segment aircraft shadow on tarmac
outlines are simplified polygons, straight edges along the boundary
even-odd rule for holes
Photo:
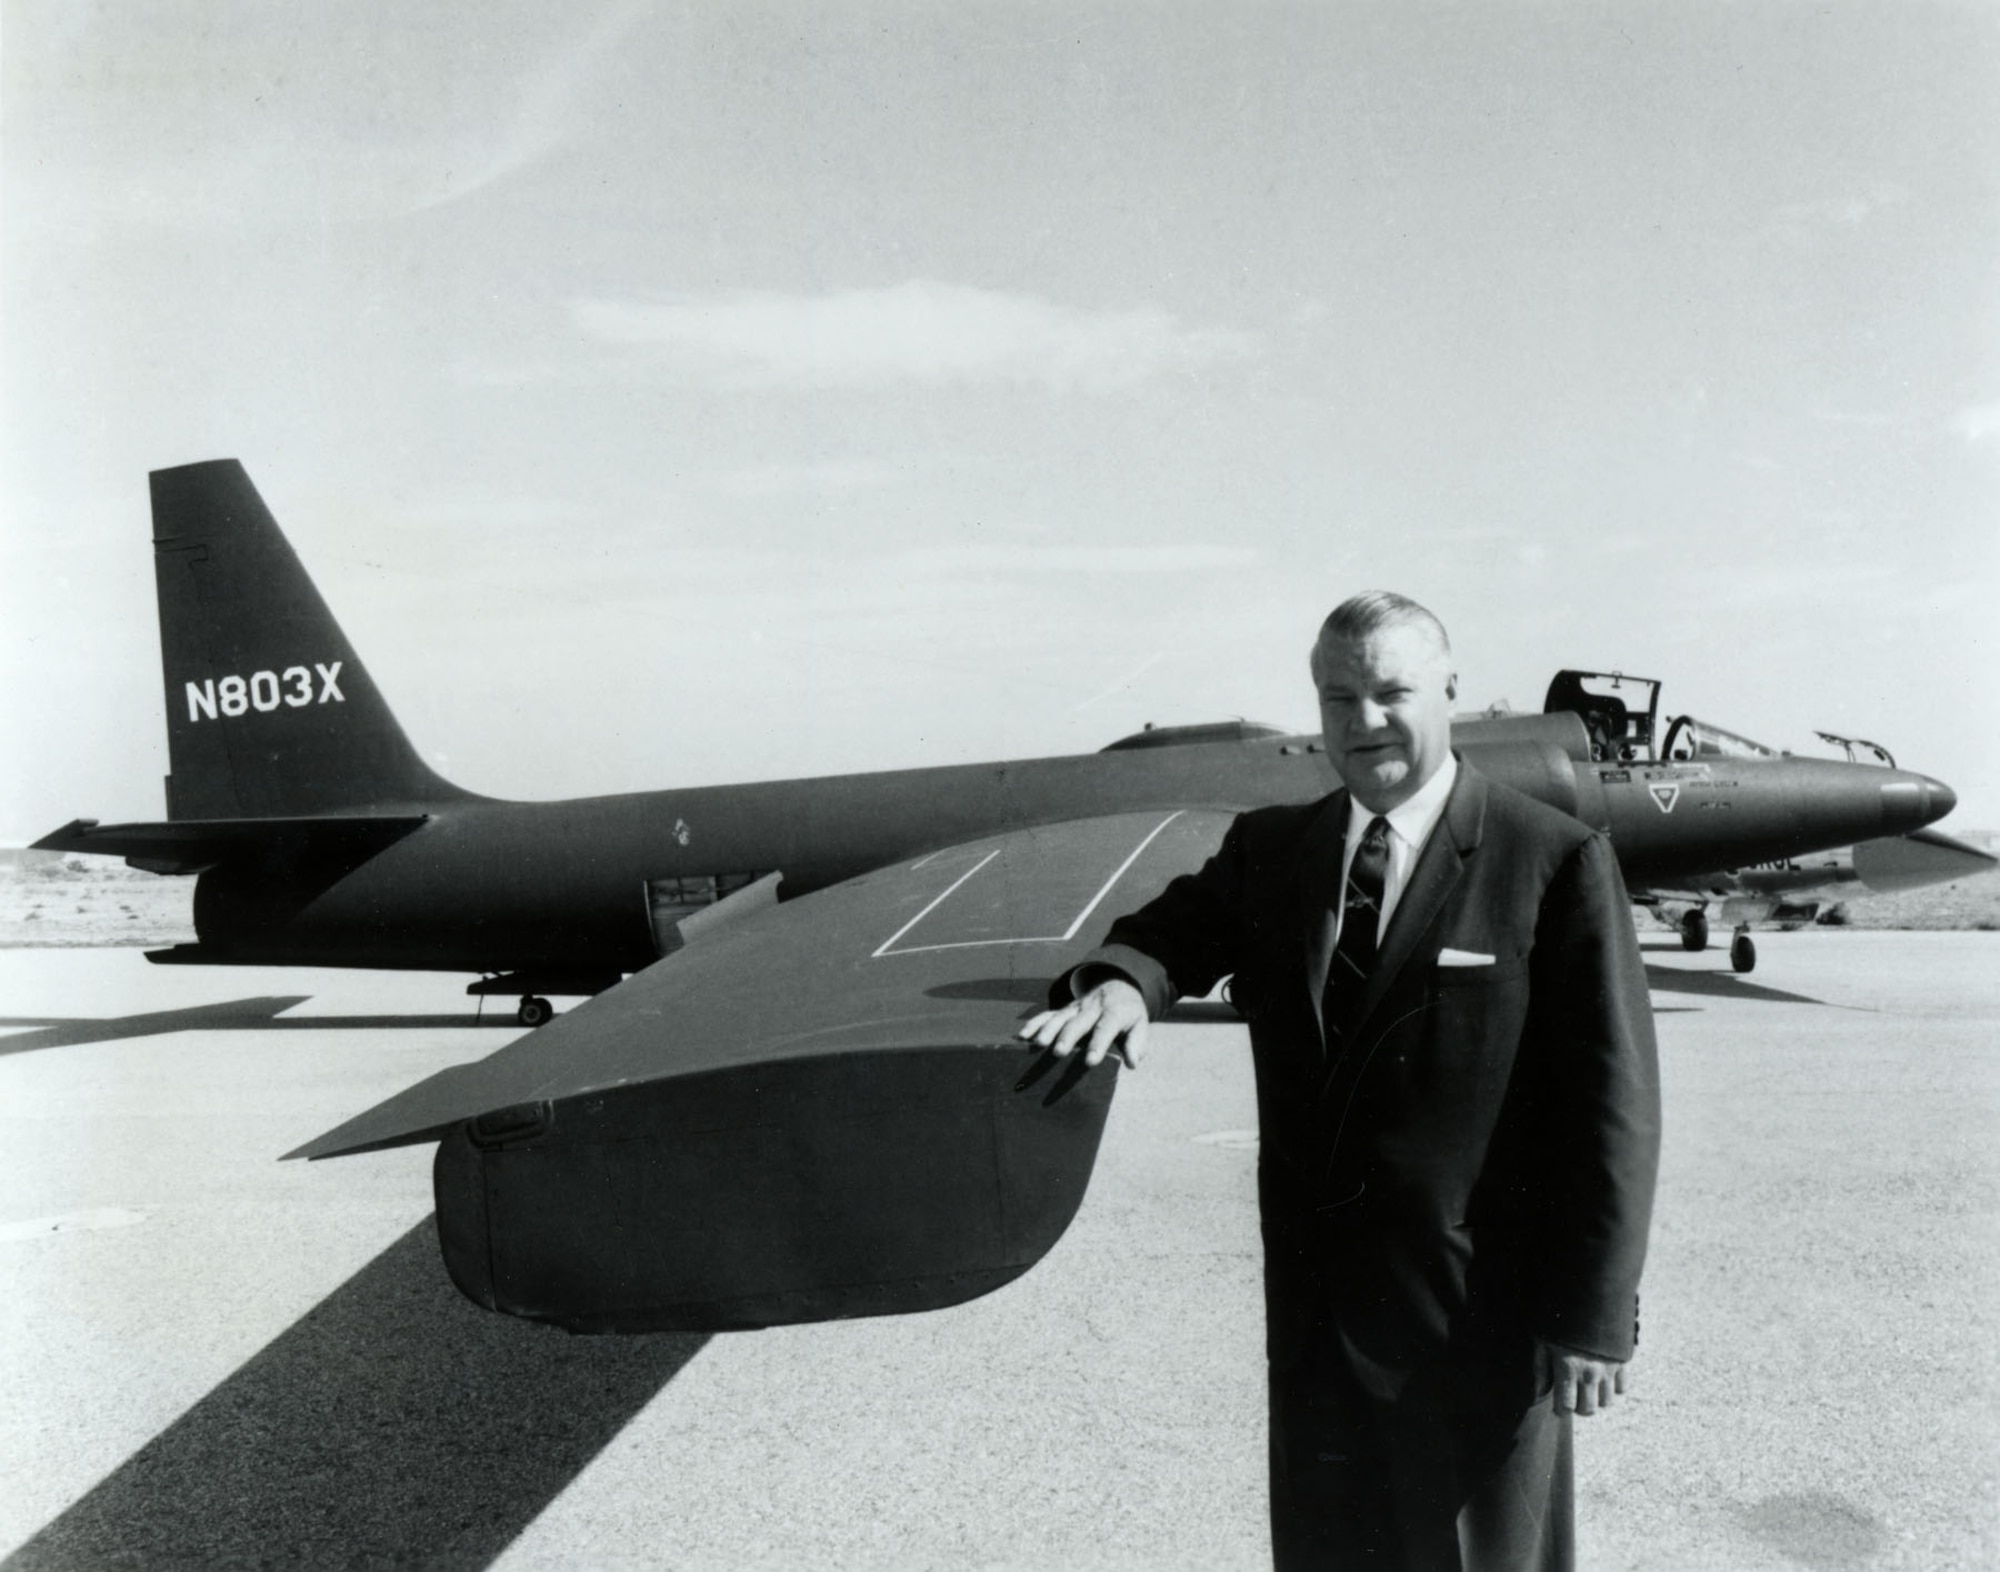
[[[249,1030],[302,1031],[370,1029],[465,1028],[490,1025],[520,1029],[510,1017],[498,1015],[486,1020],[475,1014],[344,1015],[283,1017],[281,1013],[311,1000],[306,996],[259,996],[179,1009],[108,1018],[0,1017],[0,1028],[30,1028],[0,1039],[0,1056],[51,1048],[130,1039],[186,1031]]]
[[[1689,970],[1648,964],[1645,968],[1649,989],[1656,993],[1662,992],[1743,1000],[1809,1004],[1832,1008],[1855,1008],[1835,1005],[1824,1000],[1751,982],[1734,973]],[[1671,1006],[1664,1010],[1656,1008],[1655,1013],[1669,1013]]]
[[[1754,983],[1734,973],[1686,970],[1666,966],[1646,965],[1647,982],[1651,991],[1772,1002],[1827,1004],[1823,1000]],[[934,998],[1017,1001],[1037,1011],[1046,1005],[1049,983],[1045,978],[996,977],[943,984],[927,991]],[[1175,1022],[1229,1023],[1241,1020],[1233,1008],[1221,1000],[1180,1000],[1164,1019]],[[1657,1006],[1654,1013],[1685,1013],[1686,1006]]]
[[[284,1032],[369,1029],[455,1029],[491,1026],[519,1027],[504,1015],[456,1014],[340,1015],[289,1017],[282,1013],[310,1001],[311,995],[252,997],[178,1009],[107,1018],[0,1016],[0,1029],[26,1028],[0,1038],[0,1057],[52,1048],[123,1040],[188,1031],[251,1030]],[[1651,991],[1774,1002],[1826,1004],[1823,1000],[1754,983],[1732,973],[1697,971],[1648,964],[1646,970]],[[1023,1017],[1046,1005],[1047,979],[998,977],[950,983],[928,990],[933,997],[1014,1001],[1024,1005]],[[1166,1018],[1175,1022],[1230,1023],[1241,1019],[1229,1005],[1219,1000],[1182,1000]],[[1656,1013],[1674,1013],[1675,1007],[1656,1007]]]
[[[439,1270],[434,1220],[427,1217],[4,1561],[6,1572],[112,1566],[313,1565],[486,1566],[492,1562],[709,1340],[689,1333],[589,1339],[487,1313],[462,1300]]]

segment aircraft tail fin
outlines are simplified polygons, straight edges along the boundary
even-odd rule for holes
[[[307,816],[465,799],[470,795],[436,775],[416,753],[238,460],[217,460],[155,471],[150,475],[156,574],[171,771],[166,783],[169,821]]]

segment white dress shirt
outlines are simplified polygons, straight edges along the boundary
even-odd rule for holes
[[[1388,858],[1377,930],[1378,944],[1385,933],[1420,853],[1442,817],[1458,768],[1456,758],[1448,752],[1443,766],[1414,795],[1382,817],[1388,819]],[[1350,795],[1350,812],[1342,863],[1335,936],[1338,943],[1339,925],[1343,921],[1348,872],[1369,824],[1378,816]]]

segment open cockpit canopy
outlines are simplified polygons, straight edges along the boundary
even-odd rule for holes
[[[1545,696],[1544,714],[1573,713],[1581,717],[1589,737],[1592,761],[1600,762],[1651,761],[1654,757],[1654,735],[1660,682],[1618,673],[1602,673],[1568,669],[1557,672]]]

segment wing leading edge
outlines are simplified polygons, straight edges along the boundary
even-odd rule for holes
[[[1115,1074],[1089,1074],[1023,1049],[1013,1034],[1059,972],[1099,939],[1114,914],[1141,901],[1215,848],[1229,814],[1151,812],[1049,825],[957,846],[835,886],[713,934],[481,1062],[440,1073],[291,1154],[313,1158],[438,1138],[435,1181],[441,1249],[459,1288],[487,1307],[588,1331],[717,1330],[944,1307],[986,1293],[1028,1270],[1060,1237],[1082,1200],[1115,1087]]]

